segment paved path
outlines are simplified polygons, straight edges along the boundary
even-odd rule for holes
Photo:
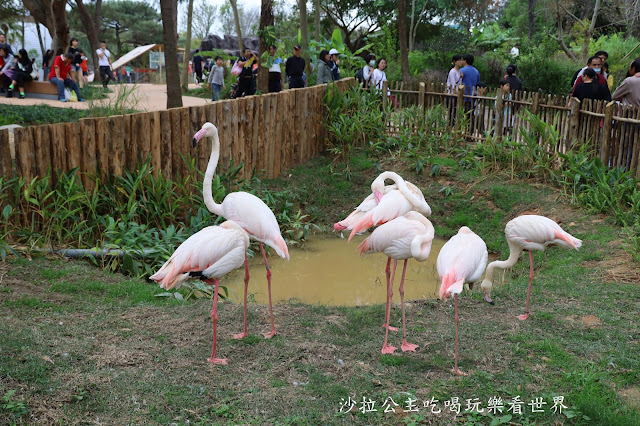
[[[137,106],[133,106],[134,109],[142,111],[150,111],[165,110],[167,101],[166,90],[166,85],[142,84],[138,84],[135,96],[139,99]],[[16,97],[10,98],[6,98],[4,94],[0,94],[0,104],[33,105],[44,104],[56,107],[67,107],[79,109],[89,109],[89,103],[85,102],[68,102],[64,103],[56,100],[52,100],[32,98],[19,99]],[[182,96],[183,106],[192,106],[203,105],[212,101],[196,97],[186,96]],[[109,95],[109,100],[93,101],[97,103],[111,101],[115,98],[118,85],[110,84],[111,93]],[[194,89],[198,87],[194,84],[190,84],[188,89]],[[128,88],[134,85],[127,84]]]

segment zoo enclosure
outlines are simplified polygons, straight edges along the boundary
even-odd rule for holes
[[[203,139],[199,147],[192,148],[193,135],[209,120],[218,127],[220,142],[220,165],[227,166],[233,161],[236,165],[244,163],[240,177],[249,178],[255,170],[264,170],[267,177],[276,177],[284,170],[317,156],[324,149],[324,99],[326,84],[309,88],[288,90],[282,92],[216,102],[202,106],[186,107],[162,111],[83,119],[76,122],[15,128],[11,136],[8,130],[0,130],[0,176],[11,177],[15,174],[28,180],[37,177],[55,179],[55,171],[68,172],[78,167],[84,187],[93,190],[94,181],[89,175],[97,175],[104,179],[114,175],[121,176],[124,170],[135,170],[136,166],[150,157],[153,173],[171,179],[188,172],[183,156],[194,158],[198,169],[204,172],[212,151],[209,139]],[[344,91],[353,83],[354,78],[340,80],[336,83],[340,91]],[[14,144],[9,143],[12,135]]]
[[[523,117],[524,110],[539,115],[544,122],[552,126],[558,132],[559,138],[556,146],[547,148],[549,156],[554,156],[578,146],[589,144],[590,152],[600,157],[604,164],[610,167],[621,167],[632,172],[633,176],[640,178],[640,168],[637,163],[640,152],[640,108],[629,106],[623,106],[614,102],[598,101],[585,99],[583,103],[574,98],[541,94],[537,92],[515,92],[510,99],[497,97],[498,89],[489,90],[484,96],[464,96],[464,86],[460,86],[454,93],[448,93],[444,84],[392,82],[389,86],[386,81],[381,93],[386,93],[388,88],[400,107],[417,106],[427,109],[440,105],[444,106],[448,122],[453,127],[464,137],[474,140],[485,140],[490,133],[499,140],[506,136],[519,143],[524,140],[519,130],[530,131],[531,123]],[[470,111],[467,122],[457,119],[465,110],[465,104]],[[388,102],[387,97],[383,96],[383,103]],[[391,132],[396,131],[392,126]]]

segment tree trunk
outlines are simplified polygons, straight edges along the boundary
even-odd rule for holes
[[[589,55],[589,47],[591,39],[594,33],[597,17],[599,12],[600,4],[601,0],[596,0],[592,17],[591,22],[589,27],[585,29],[585,35],[583,43],[582,54],[582,62],[585,64]]]
[[[38,39],[42,54],[43,58],[45,57],[46,51],[44,43],[42,38],[42,34],[40,28],[40,23],[37,21],[35,21],[36,28]]]
[[[415,33],[414,27],[415,17],[415,8],[416,0],[412,0],[412,4],[411,17],[409,29],[409,48],[408,46],[409,51],[413,51],[414,47]]]
[[[528,14],[529,34],[529,40],[533,40],[535,33],[535,0],[528,0]]]
[[[100,43],[98,36],[98,29],[101,16],[98,14],[97,9],[101,10],[101,0],[96,1],[96,11],[92,17],[82,0],[76,0],[76,4],[81,18],[83,29],[88,38],[91,48],[91,56],[94,67],[94,70],[98,70],[99,66],[98,57],[96,52],[99,47]],[[98,83],[102,81],[101,73],[95,71],[94,77]],[[118,56],[120,55],[120,51],[118,48]]]
[[[274,25],[273,0],[262,0],[261,5],[261,13],[259,26],[260,34],[263,34],[262,32],[266,27]],[[269,70],[261,64],[258,68],[258,75],[257,88],[264,93],[268,93],[268,84]],[[268,51],[269,45],[268,47],[264,34],[259,39],[259,58],[261,58],[264,52]]]
[[[244,45],[242,35],[238,10],[237,5],[237,0],[229,0],[232,8],[236,29],[238,44],[239,56],[242,56],[244,49]]]
[[[177,54],[177,0],[160,0],[161,13],[163,26],[163,36],[166,68],[165,68],[167,91],[167,108],[171,108],[182,107],[182,95],[180,85],[180,78]]]
[[[188,70],[188,66],[189,60],[191,56],[190,52],[191,44],[192,19],[193,13],[193,0],[189,0],[188,3],[187,30],[185,45],[185,51],[183,57],[182,84],[182,88],[185,92],[188,88],[189,79]]]
[[[407,0],[398,0],[398,33],[400,48],[402,75],[403,81],[408,81],[410,77],[409,69],[407,39],[408,39],[407,32]]]
[[[562,17],[560,10],[559,3],[558,5],[558,0],[556,0],[557,24],[557,36],[555,37],[559,44],[562,49],[569,58],[574,61],[577,61],[577,57],[575,55],[566,45],[564,41],[564,37]]]
[[[308,30],[308,26],[307,9],[306,0],[298,0],[298,2],[300,13],[300,26],[302,49],[302,55],[305,59],[305,71],[308,77],[311,71],[310,64],[310,60],[308,48],[309,44]]]
[[[56,49],[62,48],[64,52],[69,45],[70,37],[70,31],[67,20],[66,9],[66,0],[52,0],[51,6],[52,10],[54,26],[54,31],[55,35],[53,40],[53,44]]]
[[[120,57],[121,55],[122,43],[120,37],[120,30],[121,26],[117,24],[116,24],[115,28],[115,32],[117,49],[117,56]]]
[[[315,38],[316,42],[320,42],[320,10],[321,12],[320,0],[314,0],[314,12]]]

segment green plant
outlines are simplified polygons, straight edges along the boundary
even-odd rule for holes
[[[3,410],[9,412],[13,418],[17,418],[21,417],[29,412],[27,405],[21,401],[15,401],[13,398],[15,394],[16,390],[10,390],[4,394],[2,398],[1,407]]]

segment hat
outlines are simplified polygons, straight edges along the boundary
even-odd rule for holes
[[[339,54],[338,50],[334,48],[332,48],[329,52],[330,55],[335,55],[333,54],[337,55]]]
[[[296,45],[292,48],[294,48],[294,50],[301,50],[301,47],[298,45]]]

